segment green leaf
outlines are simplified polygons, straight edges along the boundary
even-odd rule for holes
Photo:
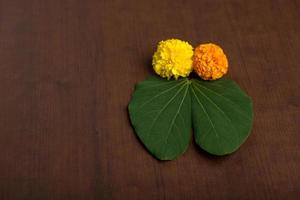
[[[188,147],[191,136],[191,103],[189,91],[189,86],[191,81],[185,78],[177,80],[168,80],[160,78],[156,76],[153,76],[137,85],[129,106],[128,106],[131,122],[139,138],[150,152],[157,158],[161,160],[171,160],[182,154]]]
[[[230,80],[204,81],[195,79],[189,80],[185,78],[177,80],[167,80],[153,75],[149,79],[138,84],[128,107],[131,122],[139,138],[150,152],[157,158],[161,160],[170,160],[174,159],[180,155],[187,149],[190,139],[192,126],[193,126],[195,141],[201,148],[210,153],[216,155],[223,155],[231,153],[238,149],[248,136],[253,122],[252,101],[239,87],[234,81]]]
[[[231,153],[238,149],[248,136],[253,123],[252,104],[251,100],[239,87],[234,81],[230,80],[202,81],[193,79],[190,89],[192,104],[192,117],[195,141],[204,150],[212,154],[219,155],[223,155]]]

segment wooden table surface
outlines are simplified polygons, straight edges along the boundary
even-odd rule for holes
[[[0,187],[0,199],[24,199],[28,200],[69,199],[221,199],[299,199],[300,191],[300,0],[257,0],[245,1],[237,0],[151,1],[131,0],[127,1],[117,0],[0,0]],[[228,77],[233,79],[252,97],[254,106],[254,125],[250,137],[235,154],[224,157],[214,157],[197,148],[193,140],[185,154],[174,161],[161,162],[151,156],[136,137],[128,119],[127,106],[136,83],[152,75],[151,58],[158,42],[168,38],[179,38],[188,41],[195,46],[200,43],[213,42],[221,45],[229,58],[230,66]]]

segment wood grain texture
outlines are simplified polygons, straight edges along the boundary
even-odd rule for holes
[[[26,0],[0,0],[0,192],[0,199],[127,199],[295,199],[300,196],[300,74],[300,0],[253,0],[249,1],[231,0],[158,1],[120,0]],[[175,161],[159,162],[150,155],[136,137],[128,119],[127,106],[136,83],[146,78],[152,73],[151,58],[158,41],[173,37],[189,41],[193,45],[211,41],[222,46],[229,58],[230,66],[229,77],[235,80],[253,99],[255,116],[252,134],[239,151],[227,157],[213,157],[198,149],[192,140],[189,150]]]

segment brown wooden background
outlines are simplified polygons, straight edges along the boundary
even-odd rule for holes
[[[0,199],[86,199],[286,199],[296,199],[300,197],[300,83],[300,0],[269,0],[261,1],[221,0],[169,1],[115,0],[0,0]],[[211,156],[198,149],[192,141],[189,150],[175,161],[159,162],[148,153],[136,137],[127,117],[127,106],[135,84],[152,74],[151,57],[159,40],[175,37],[188,41],[194,45],[210,41],[222,45],[230,61],[230,71],[228,76],[238,82],[245,91],[253,98],[255,117],[252,133],[241,149],[232,155],[220,158]]]

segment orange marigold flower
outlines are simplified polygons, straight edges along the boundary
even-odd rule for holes
[[[222,49],[222,48],[215,44],[209,43],[207,44],[202,44],[195,48],[193,59],[193,66],[194,70],[202,79],[207,80],[215,80],[220,78],[225,74],[227,73],[228,69],[228,61]]]

